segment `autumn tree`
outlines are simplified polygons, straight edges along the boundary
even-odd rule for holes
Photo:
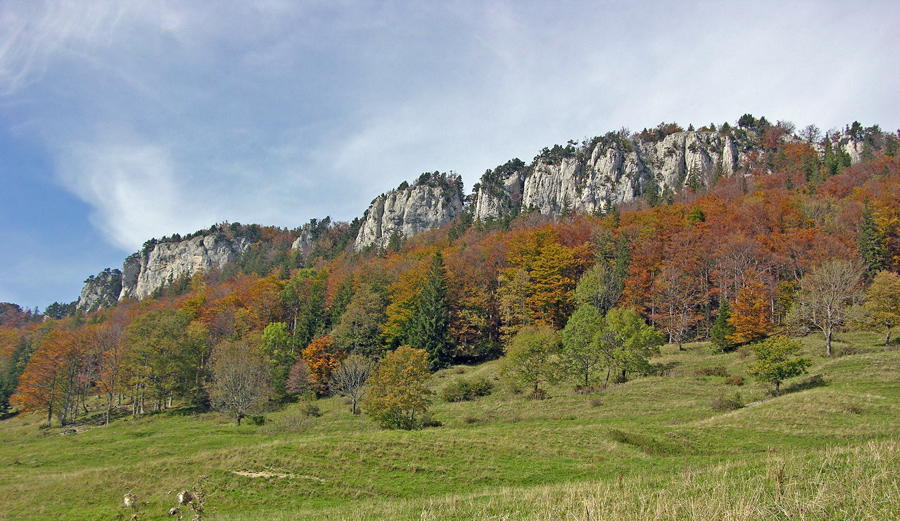
[[[734,333],[725,337],[730,341],[736,344],[748,343],[765,337],[772,328],[770,300],[769,293],[758,274],[751,272],[747,284],[738,291],[735,303],[728,323],[734,328]]]
[[[834,331],[844,324],[850,316],[851,307],[859,297],[859,286],[862,276],[862,268],[849,261],[838,259],[831,259],[815,268],[800,281],[801,288],[795,298],[791,313],[794,321],[816,327],[825,335],[827,357],[832,355],[832,339]]]
[[[697,280],[681,267],[674,263],[666,263],[653,279],[652,288],[652,296],[655,312],[651,317],[668,333],[669,341],[677,344],[679,350],[682,350],[683,341],[690,330],[700,318],[697,308],[700,302],[701,294]]]
[[[574,305],[574,292],[583,261],[580,254],[572,249],[557,243],[550,243],[541,249],[539,257],[534,261],[530,272],[531,282],[531,294],[528,300],[529,305],[535,313],[538,324],[546,324],[556,328],[562,328],[573,311]]]
[[[369,379],[369,390],[363,399],[362,410],[383,428],[411,430],[421,426],[420,418],[427,410],[430,404],[430,396],[434,393],[426,386],[430,375],[427,362],[428,355],[424,350],[412,348],[408,346],[402,346],[387,354],[378,366],[374,376]]]
[[[561,346],[559,335],[549,325],[523,327],[509,343],[506,347],[501,371],[505,376],[510,377],[532,387],[532,396],[537,398],[542,397],[546,394],[540,387],[542,383],[551,383],[557,380],[559,374],[558,357]]]
[[[105,424],[109,424],[110,416],[115,396],[122,386],[122,382],[126,373],[126,352],[124,342],[124,325],[121,320],[113,318],[99,326],[95,338],[95,358],[97,378],[96,382],[100,389],[106,397]]]
[[[212,375],[211,387],[209,391],[210,401],[213,407],[234,417],[239,425],[245,416],[260,411],[271,394],[271,376],[270,367],[263,354],[253,347],[247,339],[237,341],[227,341],[219,344],[214,348],[211,359]]]
[[[145,399],[149,397],[157,410],[169,406],[174,397],[186,398],[196,403],[203,399],[200,393],[204,374],[203,360],[207,357],[208,347],[205,341],[206,331],[202,326],[190,322],[190,317],[181,311],[163,309],[145,313],[130,323],[125,331],[126,359],[136,401],[134,412],[143,411],[146,405]]]
[[[410,347],[417,349],[424,349],[428,354],[428,362],[432,370],[445,367],[451,362],[453,345],[450,333],[450,309],[447,299],[446,276],[442,256],[437,252],[433,257],[428,274],[417,300],[415,311],[410,320],[408,338]]]
[[[382,328],[382,338],[387,349],[395,349],[401,345],[409,343],[408,339],[411,332],[411,322],[416,312],[420,294],[421,294],[426,276],[426,263],[422,261],[403,271],[389,289],[390,301],[385,310],[385,318]]]
[[[291,366],[285,386],[287,391],[295,395],[303,395],[314,390],[316,383],[312,379],[305,361],[300,359]]]
[[[530,282],[530,276],[524,269],[520,269],[510,274],[500,274],[499,279],[500,285],[498,291],[499,309],[502,323],[501,332],[504,340],[512,339],[522,327],[533,324],[533,316],[528,307],[528,298]]]
[[[797,342],[781,336],[775,336],[753,345],[752,349],[756,356],[756,360],[749,368],[749,373],[761,382],[774,385],[776,395],[780,394],[780,385],[786,379],[803,374],[811,363],[808,359],[795,356],[799,351],[800,347]]]
[[[374,369],[375,365],[371,359],[358,355],[351,355],[341,361],[338,367],[332,372],[330,388],[332,393],[350,398],[352,415],[358,414],[358,404],[365,394],[365,386]]]
[[[554,229],[546,226],[514,237],[509,242],[507,255],[511,268],[505,271],[508,279],[513,279],[518,270],[524,270],[528,275],[529,280],[527,302],[536,323],[550,325],[555,328],[562,328],[574,308],[574,293],[579,275],[588,265],[589,254],[586,246],[571,248],[559,243],[559,233]]]
[[[70,347],[63,332],[57,331],[50,331],[42,339],[38,348],[31,357],[27,366],[20,378],[16,394],[12,397],[12,402],[24,411],[47,411],[47,426],[51,425],[55,405],[59,406],[60,384],[63,374],[67,352]]]
[[[340,350],[335,344],[331,336],[326,336],[314,339],[302,352],[302,356],[308,370],[311,379],[314,384],[315,390],[319,393],[326,393],[333,372],[345,357],[346,353]]]
[[[900,325],[900,275],[887,271],[881,271],[876,274],[872,283],[868,288],[862,310],[862,321],[877,330],[885,333],[885,346],[889,346],[892,330]]]

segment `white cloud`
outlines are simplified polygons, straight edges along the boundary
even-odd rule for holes
[[[137,250],[145,240],[184,229],[184,225],[200,227],[207,222],[201,197],[190,197],[176,175],[177,169],[168,151],[156,146],[145,144],[93,144],[74,144],[60,162],[61,182],[73,193],[92,206],[91,221],[117,246],[126,250]]]
[[[666,121],[699,125],[736,120],[743,112],[827,128],[857,120],[890,128],[900,127],[900,111],[895,92],[900,76],[891,48],[900,40],[895,3],[879,2],[850,8],[839,2],[719,3],[518,2],[395,4],[365,1],[327,2],[244,2],[226,5],[162,1],[6,2],[0,8],[0,91],[7,125],[21,127],[53,154],[62,185],[93,208],[91,222],[119,247],[133,250],[150,237],[187,232],[224,220],[296,226],[312,217],[361,215],[371,198],[427,170],[454,170],[464,175],[470,188],[483,171],[516,156],[528,162],[542,147],[630,126],[634,130]]]

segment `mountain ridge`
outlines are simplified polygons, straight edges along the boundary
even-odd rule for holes
[[[356,253],[395,246],[400,241],[447,224],[467,213],[475,222],[507,221],[526,211],[555,217],[569,213],[601,214],[620,204],[643,198],[653,205],[687,189],[698,191],[715,184],[718,178],[747,175],[770,147],[785,143],[808,144],[822,160],[838,161],[847,166],[861,162],[876,144],[871,136],[882,133],[877,126],[864,128],[857,122],[841,131],[828,132],[820,142],[818,129],[811,125],[795,136],[792,125],[780,122],[775,126],[745,114],[734,128],[728,124],[685,130],[673,123],[632,134],[625,129],[581,141],[543,148],[528,166],[518,157],[484,173],[469,196],[464,195],[462,178],[454,173],[424,172],[412,185],[405,181],[400,186],[376,197],[362,216],[346,227]],[[225,237],[226,222],[187,237],[148,241],[141,251],[126,258],[122,270],[106,270],[87,280],[75,307],[80,311],[89,312],[127,298],[145,299],[180,277],[189,277],[202,270],[219,269],[241,257],[256,241],[256,237]],[[293,230],[292,249],[307,257],[333,224],[327,216]]]

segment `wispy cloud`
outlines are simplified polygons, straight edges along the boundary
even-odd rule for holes
[[[456,170],[470,187],[484,171],[516,156],[529,161],[542,147],[626,127],[636,130],[665,121],[699,125],[735,120],[744,112],[828,128],[854,121],[900,128],[900,107],[895,100],[900,68],[893,51],[900,37],[896,2],[717,2],[704,0],[654,3],[569,1],[396,3],[361,0],[295,2],[275,0],[221,4],[174,0],[96,1],[88,2],[11,0],[0,4],[0,119],[4,131],[46,152],[55,170],[46,174],[90,207],[90,223],[118,248],[131,252],[150,237],[189,232],[223,220],[297,226],[314,216],[347,219],[360,215],[373,197],[427,170]]]

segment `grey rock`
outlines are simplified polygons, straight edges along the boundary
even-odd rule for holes
[[[381,248],[387,245],[392,235],[396,234],[403,239],[449,223],[464,210],[461,178],[455,175],[424,174],[415,184],[410,186],[403,186],[375,199],[366,213],[355,241],[356,250],[361,251],[369,247]]]
[[[250,246],[249,240],[242,238],[219,238],[214,235],[207,235],[176,242],[165,242],[156,244],[148,251],[133,255],[126,260],[122,272],[122,289],[118,300],[130,298],[139,300],[183,276],[191,276],[202,270],[208,272],[215,268],[219,268],[228,262],[235,259]]]

